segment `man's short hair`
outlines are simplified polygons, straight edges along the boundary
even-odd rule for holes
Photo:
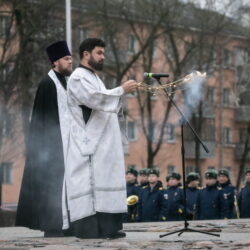
[[[83,52],[86,51],[90,52],[96,47],[105,47],[106,45],[104,41],[98,38],[88,38],[84,40],[80,45],[79,50],[79,55],[81,60],[83,57]]]

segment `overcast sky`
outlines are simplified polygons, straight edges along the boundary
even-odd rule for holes
[[[232,13],[233,9],[234,11],[243,5],[250,5],[250,0],[183,0],[183,2],[192,2],[199,6],[203,8],[206,7],[211,8],[218,11],[223,12],[230,10]]]

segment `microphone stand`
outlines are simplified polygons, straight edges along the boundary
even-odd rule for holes
[[[181,127],[181,145],[182,165],[183,183],[184,199],[183,203],[184,207],[184,228],[181,229],[176,231],[164,234],[159,236],[160,238],[173,234],[178,233],[178,236],[185,232],[196,232],[210,235],[220,237],[220,236],[221,235],[208,232],[206,232],[189,228],[189,224],[187,220],[187,214],[186,193],[186,188],[185,181],[186,177],[185,164],[185,155],[184,138],[184,134],[183,130],[184,126],[183,124],[187,124],[188,126],[191,130],[194,135],[194,136],[199,142],[207,153],[209,153],[208,149],[201,140],[199,136],[194,129],[185,116],[175,102],[172,97],[168,93],[166,89],[164,89],[164,91],[167,95],[171,104],[176,108],[181,117],[180,121]],[[155,77],[155,78],[161,86],[162,84],[160,81],[160,77]]]

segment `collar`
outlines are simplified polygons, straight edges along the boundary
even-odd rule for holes
[[[92,71],[92,69],[81,64],[80,63],[78,67],[86,69],[92,72],[93,73],[95,73],[93,69]]]
[[[210,186],[206,185],[207,188],[209,189],[216,188],[218,186],[216,182],[215,184]]]
[[[67,89],[67,82],[65,76],[61,73],[58,72],[54,70],[53,71],[58,79],[61,83],[65,90]]]
[[[53,70],[56,75],[58,78],[59,79],[65,79],[65,76],[61,73],[54,70]]]
[[[230,182],[225,182],[227,183],[219,184],[220,187],[224,188],[230,185]]]
[[[177,186],[169,186],[168,189],[170,190],[174,190],[179,188],[178,184]]]
[[[127,186],[134,186],[138,183],[136,182],[131,183],[127,182]]]

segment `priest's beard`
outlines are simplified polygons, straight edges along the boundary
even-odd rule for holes
[[[60,64],[58,64],[58,70],[62,75],[66,76],[70,76],[72,72],[72,66],[68,66],[67,68],[64,66]]]
[[[91,56],[88,62],[89,65],[95,70],[99,71],[103,69],[103,60],[99,62],[96,61],[93,57],[94,56]]]

